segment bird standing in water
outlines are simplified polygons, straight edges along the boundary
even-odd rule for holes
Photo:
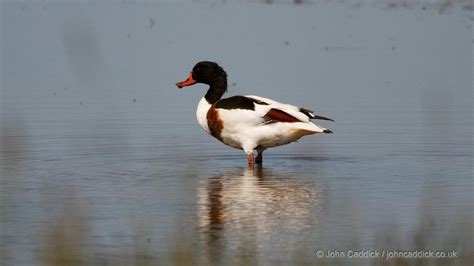
[[[315,124],[310,120],[315,119],[334,121],[329,118],[317,115],[307,109],[287,104],[280,103],[273,100],[253,95],[239,96],[234,96],[222,99],[223,94],[227,91],[227,73],[215,62],[203,61],[196,64],[185,81],[176,83],[177,88],[181,88],[198,83],[206,84],[210,86],[204,97],[199,102],[196,113],[197,119],[203,129],[226,145],[243,150],[246,154],[249,168],[253,168],[254,163],[262,163],[262,154],[264,150],[294,142],[304,136],[319,133],[332,133],[332,131]],[[254,159],[253,151],[257,150],[257,155]]]

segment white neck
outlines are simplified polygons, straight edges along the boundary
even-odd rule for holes
[[[210,132],[207,121],[207,113],[211,106],[204,96],[200,101],[197,107],[196,114],[197,120],[201,127],[208,133],[210,133]]]

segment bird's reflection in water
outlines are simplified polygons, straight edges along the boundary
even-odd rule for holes
[[[291,247],[296,249],[310,239],[313,231],[318,221],[318,213],[322,200],[320,187],[309,177],[274,174],[269,170],[258,167],[254,170],[244,169],[219,175],[203,181],[198,187],[198,213],[200,229],[200,233],[207,249],[210,262],[222,262],[223,258],[239,254],[241,258],[255,260],[264,253],[291,252]]]

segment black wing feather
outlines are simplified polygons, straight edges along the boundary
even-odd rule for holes
[[[222,99],[215,103],[215,108],[221,109],[225,109],[229,110],[234,109],[240,109],[255,110],[255,104],[265,105],[269,104],[262,101],[251,98],[250,98],[243,96],[233,96],[228,98]]]

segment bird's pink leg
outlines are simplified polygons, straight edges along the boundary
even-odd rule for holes
[[[253,169],[254,167],[254,157],[253,152],[249,152],[251,153],[247,153],[248,167]]]

